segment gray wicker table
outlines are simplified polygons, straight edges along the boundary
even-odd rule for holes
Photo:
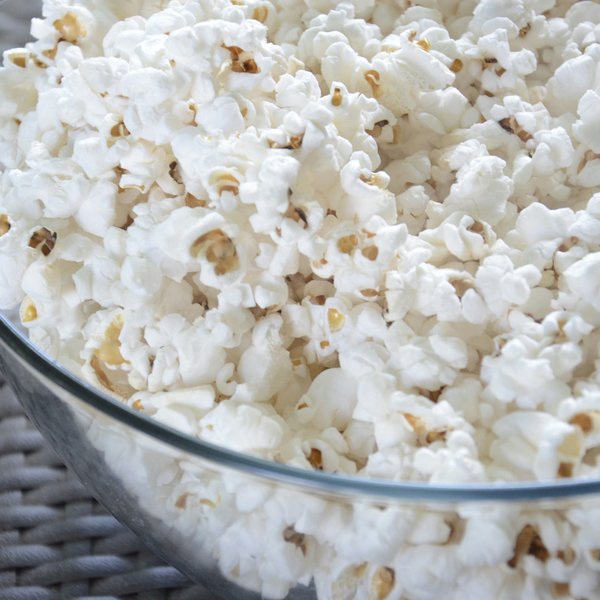
[[[0,52],[12,47],[22,46],[29,36],[29,24],[32,17],[39,15],[40,11],[41,0],[0,0]]]
[[[26,417],[11,390],[0,383],[0,600],[26,600],[74,598],[122,598],[190,600],[217,600],[200,586],[193,585],[177,570],[164,564],[143,548],[137,538],[102,508],[58,458]]]

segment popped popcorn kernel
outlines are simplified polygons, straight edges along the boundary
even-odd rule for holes
[[[193,256],[197,256],[202,251],[206,252],[211,248],[213,244],[217,244],[217,251],[222,247],[229,246],[228,241],[231,241],[229,237],[220,229],[215,229],[204,234],[195,240],[190,247],[190,252]]]
[[[370,87],[372,95],[376,98],[380,97],[382,94],[380,83],[381,78],[381,74],[377,71],[372,68],[364,73],[364,78]]]
[[[220,173],[211,177],[211,182],[217,189],[218,195],[221,195],[227,192],[231,193],[235,195],[239,194],[239,188],[240,182],[235,176],[230,173]]]
[[[61,19],[58,19],[53,22],[53,26],[58,32],[62,40],[75,44],[76,43],[87,35],[87,31],[85,27],[78,16],[68,11]]]
[[[38,318],[38,314],[37,309],[31,298],[25,298],[22,303],[20,309],[20,318],[22,323],[26,324],[30,323],[34,321]]]
[[[187,504],[189,497],[190,499],[190,494],[188,493],[184,493],[177,498],[175,502],[175,507],[179,509],[183,509],[187,508]]]
[[[7,215],[5,214],[0,214],[0,237],[1,237],[9,232],[11,228],[11,223]]]
[[[574,467],[572,463],[564,462],[560,462],[558,470],[558,476],[561,478],[569,478],[573,476],[573,471]]]
[[[536,529],[532,525],[526,524],[519,533],[516,540],[513,557],[508,562],[508,566],[514,569],[518,566],[519,562],[524,555],[531,555],[543,563],[549,559],[550,555],[543,543]]]
[[[582,441],[581,437],[576,429],[574,432],[566,436],[561,444],[558,449],[559,454],[569,457],[576,457],[580,454],[581,450],[581,445]]]
[[[570,424],[578,426],[584,433],[590,432],[593,428],[593,422],[592,418],[589,414],[585,413],[578,413],[572,417],[569,421]]]
[[[519,125],[514,117],[507,117],[502,119],[498,123],[503,129],[509,133],[517,135],[521,141],[526,142],[530,140],[533,136]]]
[[[431,44],[427,38],[424,38],[420,39],[415,42],[417,46],[418,46],[425,51],[428,52],[431,50]]]
[[[555,596],[559,598],[566,597],[570,597],[571,595],[570,588],[570,584],[567,582],[553,582],[553,589]]]
[[[238,46],[229,46],[223,45],[224,48],[230,52],[231,70],[236,73],[243,73],[256,74],[260,73],[260,69],[257,64],[254,58],[250,57],[248,53]]]
[[[457,58],[452,61],[452,62],[449,68],[452,72],[457,73],[461,71],[463,69],[464,65],[463,61]]]
[[[369,245],[361,249],[361,254],[366,258],[371,261],[377,260],[379,254],[379,250],[377,246],[373,245]]]
[[[179,165],[177,161],[172,161],[169,166],[169,176],[177,183],[182,185],[183,181],[180,170]]]
[[[528,34],[531,29],[531,25],[532,24],[528,23],[527,24],[519,29],[519,37],[523,38]]]
[[[58,48],[55,45],[53,48],[47,49],[42,51],[41,53],[42,55],[50,60],[55,60]],[[44,69],[47,65],[44,63],[39,64],[39,61],[36,61],[37,66],[43,67]]]
[[[198,207],[205,208],[209,205],[207,200],[197,198],[192,194],[188,192],[185,196],[184,202],[187,207],[194,208]]]
[[[110,131],[110,135],[114,137],[125,137],[131,134],[123,122],[119,122],[112,127]]]
[[[414,432],[419,433],[427,433],[427,427],[425,422],[421,418],[410,413],[404,413],[403,416],[406,420]]]
[[[338,107],[342,105],[343,98],[341,90],[339,87],[335,87],[333,91],[331,98],[331,104],[334,106]]]
[[[260,69],[253,58],[249,58],[242,60],[238,60],[232,63],[232,71],[240,73],[246,73],[255,74],[260,73]]]
[[[116,385],[114,385],[106,370],[102,360],[95,355],[94,354],[90,360],[90,365],[97,379],[101,386],[114,393],[118,393],[118,389]]]
[[[30,55],[26,52],[14,52],[16,51],[11,52],[9,51],[8,55],[8,59],[15,65],[20,68],[26,69],[27,65],[27,60]]]
[[[311,448],[308,458],[310,465],[317,470],[323,470],[322,453],[319,449],[315,448]]]
[[[556,552],[556,557],[560,560],[567,565],[572,565],[575,561],[577,557],[576,553],[572,547],[567,547],[565,550],[561,549]]]
[[[293,526],[288,526],[283,533],[283,539],[287,542],[292,544],[296,547],[300,549],[303,555],[306,555],[307,550],[306,541],[306,536],[296,531]]]
[[[375,123],[373,128],[366,130],[367,133],[375,138],[379,138],[383,132],[383,128],[390,124],[389,120],[383,119]]]
[[[336,309],[334,308],[329,308],[327,312],[327,318],[330,330],[334,332],[338,331],[343,328],[346,320],[345,316]]]
[[[448,432],[445,430],[439,430],[435,431],[428,431],[425,436],[425,442],[428,444],[432,444],[439,441],[446,442]]]
[[[448,280],[454,289],[456,293],[456,295],[460,298],[464,297],[465,293],[469,290],[475,288],[475,281],[469,278],[457,277]]]
[[[354,250],[358,245],[358,238],[355,233],[350,235],[344,236],[338,239],[336,244],[338,249],[341,253],[348,254],[352,254]]]
[[[108,365],[122,365],[125,361],[120,350],[120,342],[119,337],[123,328],[124,321],[122,315],[118,315],[111,323],[104,333],[104,339],[101,344],[94,353],[96,358]]]
[[[254,9],[252,13],[252,19],[256,20],[262,23],[266,22],[269,14],[269,9],[265,6],[261,6]]]
[[[370,596],[375,600],[385,600],[390,595],[395,584],[395,571],[388,567],[382,567],[376,571],[372,578],[371,585],[371,592]]]
[[[307,216],[305,211],[301,207],[295,206],[290,204],[287,211],[286,210],[285,216],[291,219],[295,222],[299,224],[304,228],[307,228],[309,224]]]
[[[55,246],[57,238],[57,233],[50,231],[47,227],[42,227],[34,232],[29,239],[29,247],[35,249],[39,249],[44,256],[49,256]]]
[[[351,565],[344,569],[335,579],[331,587],[330,593],[332,598],[336,600],[342,600],[342,599],[355,596],[360,583],[368,567],[368,563],[364,563],[357,565]]]

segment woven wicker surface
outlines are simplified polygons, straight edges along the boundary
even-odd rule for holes
[[[0,390],[0,600],[28,600],[64,598],[122,598],[190,600],[216,600],[200,586],[194,586],[177,570],[164,564],[143,548],[137,538],[121,525],[94,500],[71,472],[64,466],[24,414],[10,389],[4,385]]]
[[[22,46],[29,38],[29,22],[33,16],[38,16],[40,11],[41,0],[0,0],[0,51],[13,47]]]

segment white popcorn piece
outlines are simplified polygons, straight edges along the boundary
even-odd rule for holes
[[[209,103],[199,106],[196,110],[196,124],[202,126],[208,135],[221,135],[229,136],[244,130],[244,121],[238,104],[233,97],[221,96]]]
[[[593,152],[600,153],[600,120],[597,113],[596,107],[600,98],[594,90],[588,90],[581,98],[579,102],[577,112],[580,120],[572,126],[574,134],[586,144]]]
[[[272,452],[281,444],[286,429],[282,421],[270,406],[264,404],[256,405],[238,405],[226,400],[218,404],[216,408],[200,420],[199,427],[204,438],[208,441],[229,447],[235,450],[247,452],[251,451],[263,453]],[[240,427],[241,423],[246,423],[246,427]],[[246,433],[240,435],[241,430]]]
[[[570,289],[576,294],[585,302],[593,306],[596,310],[600,310],[599,283],[598,277],[600,272],[600,253],[596,252],[588,255],[571,265],[564,273],[565,280]]]
[[[450,194],[444,202],[444,209],[448,212],[458,210],[465,212],[480,221],[495,225],[501,220],[505,213],[506,203],[513,190],[513,185],[510,179],[502,174],[505,164],[501,159],[491,156],[485,156],[474,160],[462,167],[457,174],[457,183],[453,185]]]
[[[583,456],[583,435],[579,428],[561,421],[548,414],[530,411],[521,413],[517,411],[505,416],[494,424],[494,433],[499,437],[492,447],[492,453],[520,470],[530,470],[540,480],[555,478],[559,473],[572,468]]]
[[[100,180],[89,192],[88,196],[81,204],[75,216],[75,220],[82,230],[97,236],[101,237],[105,235],[110,227],[114,224],[115,214],[116,186],[104,180]]]
[[[490,310],[498,316],[512,304],[518,305],[523,304],[528,300],[531,288],[540,281],[541,273],[532,265],[527,265],[515,269],[509,257],[501,255],[486,257],[478,270],[475,279],[476,285]]]
[[[570,226],[574,221],[574,213],[569,209],[550,210],[542,204],[537,202],[534,202],[520,212],[516,221],[516,229],[527,244],[532,244],[543,240],[562,239],[566,238]]]
[[[515,401],[519,407],[531,409],[536,407],[544,401],[564,398],[568,393],[568,389],[553,372],[550,357],[539,351],[537,344],[529,338],[522,336],[507,343],[502,349],[500,356],[496,358],[487,355],[482,364],[482,379],[487,383],[489,391],[494,398],[502,402],[508,402]]]
[[[579,103],[586,92],[595,89],[596,65],[594,59],[588,55],[579,55],[561,64],[548,82],[547,86],[548,96],[546,102],[552,112],[562,113],[569,112],[575,115]]]
[[[315,378],[306,394],[300,398],[297,411],[301,412],[308,409],[311,413],[311,421],[318,427],[323,429],[327,423],[343,431],[348,424],[353,413],[357,394],[357,383],[351,375],[340,369],[327,369]],[[340,406],[339,398],[340,394],[344,396],[344,403]]]
[[[458,546],[457,551],[460,561],[468,565],[479,567],[492,566],[509,561],[513,554],[513,541],[503,525],[492,519],[475,517],[467,521],[463,537]]]

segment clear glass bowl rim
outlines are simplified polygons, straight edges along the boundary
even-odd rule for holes
[[[495,501],[521,501],[563,499],[600,494],[600,478],[542,482],[465,484],[463,485],[389,481],[345,476],[291,467],[217,446],[177,431],[136,411],[85,382],[45,355],[20,333],[6,315],[0,313],[0,339],[15,354],[28,364],[36,373],[47,378],[80,401],[123,425],[172,447],[208,462],[216,468],[226,468],[276,483],[289,484],[317,492],[346,496],[353,500],[374,498],[391,501],[466,502]]]

